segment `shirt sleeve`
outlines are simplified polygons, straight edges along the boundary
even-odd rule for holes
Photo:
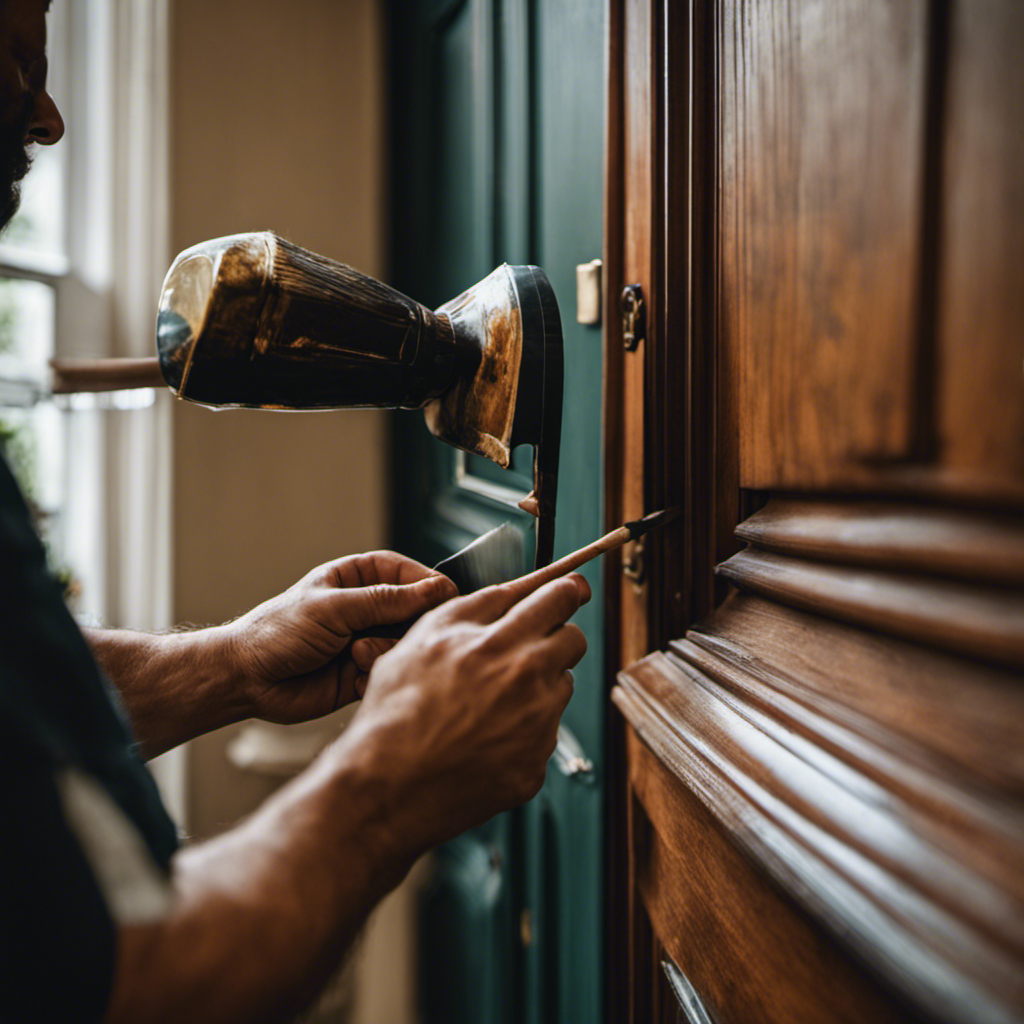
[[[114,968],[116,929],[98,882],[75,835],[67,824],[52,765],[38,756],[34,758],[24,749],[24,736],[11,735],[7,722],[0,729],[0,761],[6,768],[3,774],[4,833],[0,871],[3,905],[0,944],[8,980],[2,987],[0,1018],[23,1022],[100,1021],[109,1000]]]

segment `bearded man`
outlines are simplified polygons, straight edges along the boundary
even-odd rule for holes
[[[0,994],[0,1018],[13,1021],[246,1022],[287,1020],[316,993],[375,903],[396,884],[423,851],[533,796],[540,786],[573,685],[569,670],[586,651],[582,632],[566,621],[590,595],[582,576],[557,580],[531,594],[516,582],[458,598],[449,579],[392,551],[339,558],[310,572],[289,590],[228,625],[165,635],[79,630],[66,609],[14,480],[0,458],[0,741],[6,806],[2,869],[2,946],[9,980]],[[143,760],[213,728],[250,717],[290,723],[316,717],[362,697],[352,724],[312,766],[241,825],[204,845],[181,849]],[[18,184],[29,168],[31,147],[58,143],[65,127],[46,86],[46,0],[0,0],[0,202],[4,227],[18,208]],[[402,641],[352,640],[357,630],[420,617]]]

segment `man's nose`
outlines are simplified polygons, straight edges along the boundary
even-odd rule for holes
[[[44,90],[37,94],[31,120],[28,129],[26,141],[44,145],[52,145],[56,143],[62,138],[65,128],[63,120],[58,108],[49,93]]]

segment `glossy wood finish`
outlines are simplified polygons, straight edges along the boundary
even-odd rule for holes
[[[895,502],[801,499],[779,496],[736,528],[737,538],[770,551],[838,563],[873,566],[893,570],[914,570],[932,575],[1024,586],[1024,516]]]
[[[647,841],[636,850],[637,889],[668,952],[689,979],[715,1022],[830,1024],[838,1021],[887,1023],[915,1019],[902,1005],[895,1006],[849,957],[830,945],[813,920],[763,877],[689,787],[684,786],[632,729],[629,734],[630,778]],[[676,1020],[665,1013],[659,1018],[638,1018]]]
[[[648,384],[647,363],[651,347],[657,345],[657,336],[653,332],[658,310],[654,257],[658,194],[646,187],[656,172],[658,153],[655,110],[656,96],[656,64],[651,58],[657,11],[651,6],[627,2],[624,9],[623,42],[625,67],[630,69],[623,79],[623,156],[622,169],[624,194],[637,197],[623,206],[623,284],[638,284],[642,290],[648,331],[636,349],[624,354],[622,362],[622,457],[620,465],[620,498],[624,519],[638,518],[648,511],[646,478],[648,409],[645,397]],[[648,650],[648,591],[644,578],[623,579],[621,590],[621,656],[632,661]],[[623,567],[631,563],[646,574],[646,545],[632,544],[622,552]],[[620,294],[615,296],[607,311],[619,323],[618,344],[622,346]]]
[[[734,349],[738,376],[741,483],[747,487],[824,485],[836,482],[849,464],[907,459],[911,455],[918,251],[921,228],[918,192],[922,176],[927,5],[908,0],[836,0],[825,6],[796,1],[721,4],[721,277],[719,303],[722,328]]]
[[[808,707],[824,719],[834,720],[846,730],[885,746],[898,757],[899,773],[887,775],[888,785],[907,785],[913,764],[965,777],[971,785],[997,790],[1008,800],[1018,800],[1024,792],[1024,693],[1019,672],[986,666],[829,620],[751,595],[736,593],[712,617],[694,626],[686,635],[687,660],[717,678],[730,677],[733,670],[760,678],[777,693]]]
[[[1013,0],[835,0],[718,0],[712,3],[623,0],[610,5],[623,30],[610,55],[609,180],[606,264],[622,275],[644,245],[654,287],[641,393],[608,331],[606,393],[608,508],[631,494],[679,496],[685,522],[658,547],[645,586],[643,632],[628,594],[609,608],[611,667],[621,669],[614,699],[627,721],[618,802],[610,804],[612,865],[611,884],[626,879],[616,921],[628,936],[630,991],[610,1020],[683,1020],[660,965],[669,956],[720,1024],[754,1021],[1024,1021],[1024,376],[1024,294],[1021,40],[1024,8]],[[640,453],[630,419],[643,416],[645,443]],[[649,222],[649,237],[626,228]]]
[[[1024,666],[1024,593],[926,577],[814,563],[748,548],[717,567],[717,571],[742,588],[757,592],[783,603],[852,622],[895,635],[1020,668]]]
[[[938,294],[938,390],[936,402],[941,460],[947,474],[961,493],[1012,497],[1018,504],[1024,502],[1024,347],[1021,342],[1024,319],[1024,133],[1019,129],[1024,120],[1024,5],[1010,0],[974,0],[952,4],[943,160],[945,186],[942,192],[943,244]]]
[[[608,525],[672,504],[687,509],[679,525],[647,540],[641,553],[627,548],[623,560],[643,563],[642,579],[614,580],[612,618],[625,661],[635,658],[679,632],[691,618],[712,608],[714,558],[737,550],[731,533],[735,515],[716,529],[714,490],[722,483],[735,495],[735,455],[724,441],[716,453],[706,446],[720,403],[715,400],[714,293],[712,221],[715,206],[698,192],[714,195],[714,88],[709,79],[694,80],[693,91],[671,87],[670,83],[690,80],[693,61],[713,67],[713,9],[704,3],[655,3],[628,0],[610,5],[609,108],[606,164],[605,327],[605,463]],[[645,300],[646,336],[635,351],[624,352],[619,299],[625,283],[640,284]],[[650,599],[653,594],[670,596],[668,601]]]
[[[833,720],[783,697],[756,677],[734,668],[714,679],[688,660],[689,647],[679,644],[671,654],[653,654],[621,674],[615,701],[663,769],[682,780],[754,862],[882,975],[941,1019],[968,1022],[1013,1020],[1024,1004],[1019,964],[1024,951],[1024,846],[1020,811],[940,770],[918,767],[909,773],[917,788],[902,781],[902,766],[864,736],[850,736]],[[690,880],[666,872],[657,889],[646,888],[645,898],[659,935],[675,955],[693,957],[690,931],[666,919]],[[724,872],[712,891],[720,900],[735,889],[738,872],[716,856],[697,870]],[[821,1013],[827,1001],[807,977],[790,996]],[[655,818],[654,844],[679,833],[670,806]],[[847,1019],[879,1019],[856,1009],[852,995],[836,1002]],[[715,950],[722,971],[740,969],[721,947]],[[793,1009],[780,1006],[762,1019],[785,1020]],[[771,971],[772,952],[766,949],[754,962]],[[738,928],[741,917],[732,906],[724,927]],[[726,1019],[750,1020],[733,1003]],[[785,998],[785,985],[775,983],[770,998]],[[637,785],[638,759],[631,762],[633,788]],[[877,764],[888,767],[888,785]]]

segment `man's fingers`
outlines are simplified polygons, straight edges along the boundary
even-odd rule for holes
[[[541,656],[556,672],[565,673],[578,664],[587,651],[587,641],[581,629],[574,624],[568,623],[542,639],[536,642],[536,648]]]
[[[496,625],[497,636],[514,643],[525,636],[533,635],[546,636],[567,621],[589,597],[589,589],[584,580],[582,588],[579,582],[583,577],[570,576],[549,582],[510,608]]]
[[[540,580],[551,567],[547,567],[523,575],[503,585],[513,598],[513,603],[520,601],[537,590],[543,585]],[[586,595],[583,599],[583,603],[589,601],[591,594],[590,587],[584,577],[577,573],[565,574],[575,579]],[[556,576],[551,579],[564,578],[564,577]]]
[[[502,617],[515,603],[518,599],[515,593],[509,589],[508,583],[483,588],[473,593],[460,598],[452,604],[450,611],[451,616],[456,619],[484,624],[490,624]]]
[[[439,574],[424,564],[393,551],[379,550],[346,557],[324,566],[328,582],[335,586],[346,588],[371,586],[380,583],[398,585],[410,584]]]
[[[375,584],[357,589],[337,592],[334,596],[340,614],[344,620],[344,631],[351,632],[380,625],[402,622],[416,617],[457,595],[457,590],[453,582],[441,574],[434,573],[416,582],[403,585]]]
[[[351,646],[351,659],[360,672],[365,673],[369,672],[377,658],[388,651],[396,644],[398,640],[380,637],[357,639]]]
[[[579,595],[576,608],[591,599],[591,588],[585,578],[578,574],[573,573],[538,587],[534,584],[524,588],[523,583],[528,577],[521,577],[506,583],[484,588],[459,600],[451,609],[452,616],[486,624],[496,622],[520,602],[552,587],[565,586],[565,581],[572,581]]]
[[[564,712],[570,701],[574,691],[574,678],[571,671],[566,670],[558,679],[554,688],[556,695],[560,702],[560,707],[559,716]]]

